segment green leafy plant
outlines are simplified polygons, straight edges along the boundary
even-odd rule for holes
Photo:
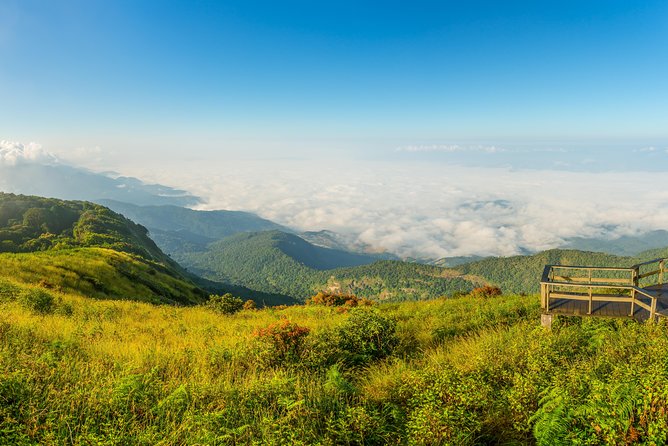
[[[234,296],[229,293],[222,295],[211,295],[206,305],[213,310],[220,313],[229,315],[237,312],[243,309],[244,303],[242,299]]]
[[[19,295],[19,300],[24,307],[37,313],[42,314],[48,314],[52,313],[55,307],[55,299],[51,294],[38,288],[30,288],[22,291]]]

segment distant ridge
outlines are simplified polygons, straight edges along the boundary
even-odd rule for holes
[[[82,168],[59,163],[54,164],[20,163],[13,165],[0,164],[0,190],[21,194],[58,198],[68,200],[82,200],[93,201],[105,199],[110,199],[133,203],[140,205],[166,205],[193,206],[199,204],[202,200],[186,191],[156,184],[147,184],[135,178],[95,172]]]
[[[289,229],[249,212],[221,210],[209,211],[196,210],[170,205],[157,206],[153,205],[141,206],[114,200],[97,200],[97,202],[106,206],[134,221],[148,228],[152,237],[161,248],[171,255],[178,255],[184,252],[199,251],[205,250],[208,244],[238,233],[274,230],[290,232]]]
[[[634,256],[651,249],[655,249],[659,247],[668,246],[668,231],[664,230],[656,230],[637,235],[627,235],[611,238],[595,238],[573,237],[567,240],[567,243],[562,247],[565,249],[575,249],[589,251],[601,252],[623,256]]]
[[[465,264],[455,268],[462,273],[480,276],[501,287],[503,291],[517,293],[537,293],[539,289],[539,282],[544,266],[548,264],[553,264],[583,266],[628,266],[655,258],[668,256],[668,247],[645,251],[635,256],[618,256],[605,253],[574,250],[554,249],[527,256],[491,257],[475,262]]]

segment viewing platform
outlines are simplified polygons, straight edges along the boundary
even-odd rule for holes
[[[543,325],[550,326],[553,315],[609,317],[627,317],[642,321],[654,321],[660,318],[668,318],[668,284],[666,284],[668,258],[659,258],[625,268],[619,267],[572,266],[562,265],[546,265],[541,281],[541,306],[543,314],[542,320]]]

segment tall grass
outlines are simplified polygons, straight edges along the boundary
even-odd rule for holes
[[[43,287],[97,298],[127,299],[158,303],[191,304],[201,302],[203,298],[201,291],[191,284],[174,276],[173,271],[167,270],[163,265],[135,255],[104,248],[76,248],[64,250],[56,250],[28,253],[0,253],[0,276],[28,284],[40,282]]]
[[[537,297],[505,296],[483,299],[467,297],[385,305],[347,311],[318,305],[244,311],[229,316],[201,307],[176,307],[128,301],[96,300],[0,279],[0,444],[331,444],[624,444],[631,443],[662,444],[666,442],[668,331],[664,325],[642,325],[620,321],[571,320],[557,324],[551,333],[539,327]],[[276,356],[274,336],[288,341],[295,332],[300,338],[288,355]],[[33,306],[34,298],[49,300],[49,305]]]

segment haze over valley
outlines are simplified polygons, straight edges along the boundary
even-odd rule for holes
[[[603,171],[544,168],[540,166],[513,166],[514,156],[501,158],[496,166],[482,166],[463,156],[423,161],[419,156],[404,160],[335,159],[213,160],[152,160],[149,166],[107,165],[118,174],[95,173],[95,161],[80,159],[80,165],[65,161],[38,145],[4,142],[0,150],[4,189],[13,192],[92,200],[111,199],[143,205],[175,204],[205,210],[231,210],[251,212],[297,232],[329,230],[336,233],[346,247],[367,252],[392,254],[402,258],[433,259],[467,256],[504,256],[535,252],[563,246],[623,253],[613,243],[621,237],[641,238],[668,227],[668,190],[661,187],[668,167],[668,153],[664,150],[642,152],[618,148],[610,153],[628,150],[628,156],[645,158],[645,164],[653,166],[654,172],[625,171],[622,164],[610,163]],[[581,149],[577,157],[599,156],[603,165],[610,154],[604,149],[583,154]],[[662,246],[668,240],[664,237],[638,249]],[[613,242],[593,245],[587,239]]]
[[[668,445],[668,3],[664,0],[529,1],[525,0],[306,1],[0,0],[0,445],[293,445],[297,446]]]

